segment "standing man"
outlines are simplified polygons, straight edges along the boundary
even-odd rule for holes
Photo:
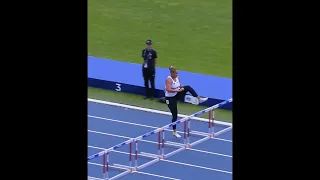
[[[153,49],[152,48],[152,40],[147,40],[146,43],[146,48],[142,50],[142,56],[143,60],[142,69],[144,81],[145,88],[146,90],[146,94],[145,99],[149,98],[152,99],[155,95],[155,67],[157,60],[157,52]],[[149,87],[149,82],[150,80],[151,90]]]

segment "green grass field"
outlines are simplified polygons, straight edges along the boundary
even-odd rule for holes
[[[153,46],[158,52],[158,66],[168,68],[171,64],[179,69],[187,71],[231,78],[232,76],[232,0],[170,0],[136,0],[132,1],[126,0],[88,0],[88,55],[135,63],[142,63],[141,51],[145,46],[146,39],[152,39],[154,43]],[[155,101],[145,101],[141,96],[98,89],[88,87],[88,96],[92,98],[101,99],[110,101],[168,111],[168,109],[165,105]],[[205,108],[204,107],[181,103],[179,105],[179,113],[188,115]],[[232,121],[232,112],[229,111],[217,110],[217,119],[230,122]]]
[[[141,51],[145,46],[145,41],[151,38],[154,42],[153,47],[157,50],[159,58],[157,66],[166,67],[173,65],[182,70],[218,76],[228,77],[232,78],[232,0],[174,0],[169,2],[168,0],[89,0],[88,3],[88,55],[112,59],[129,62],[142,63]]]

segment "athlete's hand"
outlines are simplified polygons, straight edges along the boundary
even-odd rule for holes
[[[180,88],[178,92],[180,92],[184,91],[184,88],[181,88],[181,90]]]

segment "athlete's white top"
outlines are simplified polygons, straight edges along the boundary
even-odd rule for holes
[[[172,89],[180,89],[180,84],[178,76],[175,81],[173,80],[171,76],[166,77],[172,79],[172,87],[171,85]],[[168,92],[166,89],[166,85],[165,87],[165,96],[168,97],[172,97],[176,95],[178,93],[176,92]]]

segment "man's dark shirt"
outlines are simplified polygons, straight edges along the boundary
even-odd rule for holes
[[[143,63],[142,66],[143,70],[155,70],[155,58],[157,58],[157,52],[153,49],[146,50],[148,49],[146,48],[147,49],[143,49],[142,52]]]

